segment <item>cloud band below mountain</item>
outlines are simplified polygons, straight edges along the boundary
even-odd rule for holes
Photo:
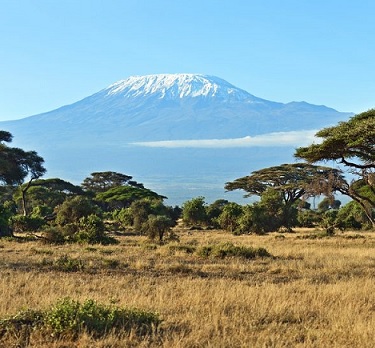
[[[279,132],[270,133],[259,135],[253,137],[247,136],[242,138],[224,139],[214,139],[192,140],[171,140],[161,141],[139,142],[130,143],[132,145],[148,147],[171,148],[222,148],[245,147],[271,147],[294,146],[305,146],[317,141],[316,137],[314,136],[317,130],[309,130],[307,131],[301,131]]]

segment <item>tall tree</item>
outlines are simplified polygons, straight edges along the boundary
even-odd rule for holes
[[[19,189],[15,192],[14,196],[14,200],[18,202],[22,200],[22,193],[25,187],[29,185],[29,188],[27,192],[27,210],[34,208],[37,206],[43,206],[48,207],[48,210],[52,211],[58,205],[63,203],[66,198],[77,195],[83,195],[84,193],[82,188],[64,180],[57,178],[51,178],[49,179],[37,179],[33,181],[30,185],[28,183],[21,185]]]
[[[26,203],[26,193],[31,185],[32,181],[39,178],[45,174],[46,170],[43,165],[45,160],[34,151],[25,151],[19,148],[10,147],[4,143],[9,143],[12,141],[12,137],[11,133],[4,131],[0,131],[0,181],[7,185],[21,185],[28,177],[28,183],[22,190],[23,213],[27,216]]]
[[[375,205],[375,109],[370,110],[351,117],[347,122],[341,122],[335,126],[322,129],[315,135],[323,140],[321,143],[311,145],[307,147],[301,147],[296,150],[295,156],[305,160],[310,163],[315,163],[323,161],[335,161],[344,166],[356,179],[350,181],[342,181],[335,186],[330,188],[350,197],[360,205],[375,228],[375,219],[374,215]]]

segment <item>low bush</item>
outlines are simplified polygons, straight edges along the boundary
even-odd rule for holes
[[[82,271],[84,268],[84,264],[82,260],[76,258],[72,258],[67,255],[63,255],[57,259],[52,263],[53,268],[59,271],[66,272],[75,272]]]
[[[227,257],[239,257],[247,259],[253,259],[259,257],[269,257],[272,255],[264,248],[258,248],[250,247],[235,245],[233,243],[227,242],[228,243],[223,243],[203,246],[197,249],[197,255],[205,257],[218,257],[222,258]]]
[[[46,244],[62,244],[66,241],[65,240],[63,233],[61,229],[57,227],[49,227],[44,229],[41,235],[42,237],[42,241]]]
[[[106,305],[100,304],[93,300],[89,299],[81,303],[70,298],[66,298],[58,301],[49,308],[44,311],[34,310],[29,309],[22,311],[11,317],[0,320],[0,332],[4,335],[8,334],[12,335],[21,327],[30,335],[31,331],[39,330],[43,331],[53,337],[60,337],[66,335],[77,337],[81,332],[86,332],[95,337],[101,337],[112,332],[131,332],[137,335],[144,335],[151,334],[156,331],[161,322],[160,318],[156,313],[135,309],[122,308],[112,305]]]

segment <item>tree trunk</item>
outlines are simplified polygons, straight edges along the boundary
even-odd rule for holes
[[[24,189],[21,189],[22,193],[22,203],[23,215],[26,216],[28,215],[27,206],[26,198],[26,194],[31,185],[33,179],[32,177]]]

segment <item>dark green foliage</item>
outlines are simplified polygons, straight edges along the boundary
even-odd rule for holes
[[[349,167],[364,169],[375,168],[375,153],[374,149],[375,143],[375,109],[371,109],[366,112],[353,116],[346,122],[341,122],[335,126],[322,129],[315,135],[323,140],[322,142],[305,147],[298,148],[296,152],[296,157],[305,159],[312,163],[327,160],[337,160]]]
[[[333,235],[335,230],[338,226],[337,215],[338,217],[338,210],[327,210],[327,211],[323,213],[322,218],[320,224],[320,226],[324,228],[328,236],[329,235]]]
[[[174,224],[172,220],[167,216],[163,215],[149,215],[147,221],[142,224],[142,232],[148,236],[151,240],[153,240],[157,238],[160,242],[162,241],[165,234],[171,232],[171,228]]]
[[[253,228],[253,221],[254,223],[253,216],[253,206],[251,205],[246,205],[242,207],[242,215],[239,217],[238,222],[238,228],[234,233],[238,235],[246,233],[255,232]]]
[[[80,187],[58,178],[54,178],[50,179],[38,179],[26,184],[21,185],[15,193],[14,196],[14,200],[21,206],[23,197],[26,201],[26,210],[29,211],[34,209],[39,206],[49,207],[50,211],[48,214],[50,214],[56,206],[62,204],[67,197],[72,197],[76,195],[80,195],[84,194],[83,190]],[[24,189],[28,189],[24,198]]]
[[[353,230],[367,229],[371,228],[371,223],[363,210],[359,204],[355,201],[351,201],[339,209],[337,216],[338,225],[340,229],[347,230]]]
[[[297,221],[298,219],[298,224],[300,227],[304,227],[311,228],[316,226],[320,222],[321,218],[320,214],[318,212],[311,210],[303,210],[298,212]]]
[[[132,331],[133,334],[140,335],[150,335],[156,331],[161,322],[160,318],[156,313],[135,309],[122,308],[117,306],[100,304],[93,300],[89,299],[82,303],[69,298],[65,298],[60,300],[44,311],[27,309],[11,317],[0,320],[0,331],[4,334],[12,334],[22,327],[30,334],[31,330],[39,330],[50,336],[59,338],[68,335],[76,338],[81,333],[86,332],[97,338],[104,336],[112,332],[120,333]]]
[[[130,207],[130,209],[132,216],[133,226],[136,232],[141,233],[142,233],[142,226],[147,220],[149,215],[153,213],[152,205],[152,201],[143,199],[145,200],[138,200],[132,203]]]
[[[207,221],[208,219],[209,224],[216,228],[220,228],[220,225],[218,221],[218,218],[227,204],[229,204],[229,201],[224,199],[219,199],[214,202],[206,207]]]
[[[47,227],[45,228],[44,228],[41,235],[42,239],[42,241],[46,244],[61,244],[65,243],[65,239],[61,228],[55,227]]]
[[[105,233],[105,228],[103,220],[96,215],[92,214],[91,215],[83,217],[79,220],[78,225],[78,230],[73,236],[73,241],[80,243],[97,244],[105,244],[103,245],[111,244],[115,244],[116,240]]]
[[[227,242],[228,243],[223,243],[204,246],[198,248],[197,253],[199,256],[208,257],[218,257],[222,258],[227,257],[239,257],[247,259],[252,259],[260,257],[270,257],[271,255],[266,249],[262,248],[257,248],[234,245],[233,243]]]
[[[14,213],[16,212],[14,204],[10,201],[3,202],[5,203],[0,204],[0,237],[8,236],[8,237],[13,235],[13,233],[10,227],[11,221],[11,217],[16,214]]]
[[[63,202],[60,206],[56,208],[56,220],[55,220],[57,224],[62,226],[71,223],[77,223],[82,217],[86,217],[93,214],[100,215],[100,209],[93,204],[91,200],[85,197],[81,196],[77,196],[72,198],[69,198]]]
[[[222,211],[217,220],[221,228],[228,231],[232,233],[238,229],[240,220],[240,216],[243,214],[243,210],[242,206],[236,203],[231,202],[226,204],[225,205],[222,210]]]
[[[112,244],[117,241],[113,238],[108,236],[105,232],[105,226],[101,216],[101,211],[89,198],[81,196],[77,196],[73,198],[69,198],[60,206],[56,210],[56,217],[55,222],[58,228],[62,233],[66,241],[82,243],[97,244],[97,243],[104,244]]]
[[[8,185],[21,185],[28,175],[32,181],[33,180],[38,178],[45,174],[46,170],[43,166],[44,160],[34,151],[25,151],[19,148],[12,148],[3,143],[12,141],[12,136],[9,132],[1,131],[0,144],[0,181]]]
[[[112,219],[116,222],[120,224],[120,226],[124,229],[128,227],[133,225],[133,214],[131,208],[121,208],[123,209],[118,209],[112,212]]]
[[[261,194],[261,198],[259,202],[255,203],[247,209],[247,214],[242,223],[242,232],[250,232],[261,234],[279,230],[281,227],[285,227],[289,232],[292,227],[297,225],[297,209],[288,202],[286,205],[283,200],[282,195],[279,191],[272,188],[269,188]],[[248,231],[245,230],[245,225],[248,230]]]
[[[104,192],[112,188],[122,186],[129,185],[137,187],[143,187],[143,185],[139,184],[134,181],[131,181],[132,177],[125,174],[109,171],[103,172],[97,172],[91,173],[89,177],[85,178],[81,186],[87,191],[91,191],[97,193]]]
[[[158,199],[154,199],[146,198],[148,199],[137,200],[132,203],[128,209],[124,209],[119,212],[119,219],[123,218],[126,222],[131,223],[135,231],[142,234],[144,233],[148,234],[150,230],[155,230],[158,235],[156,225],[162,226],[163,225],[170,226],[165,231],[166,233],[169,228],[175,226],[179,211],[174,208],[170,207],[163,204],[162,200]],[[161,219],[154,220],[157,216],[161,216]],[[151,228],[151,224],[156,226]],[[150,236],[155,235],[152,232]]]
[[[156,313],[143,311],[135,309],[129,309],[99,304],[95,301],[90,299],[81,303],[65,297],[45,312],[44,319],[46,326],[50,327],[53,333],[58,335],[65,334],[77,335],[84,331],[93,335],[99,337],[114,331],[128,331],[133,330],[135,334],[141,335],[150,334],[157,328],[161,321]]]
[[[182,216],[183,220],[186,225],[205,225],[208,221],[206,211],[206,204],[203,197],[197,197],[185,202],[182,207]]]
[[[35,232],[41,229],[46,223],[46,221],[42,218],[38,216],[32,216],[16,215],[11,218],[11,220],[12,228],[14,232]]]

